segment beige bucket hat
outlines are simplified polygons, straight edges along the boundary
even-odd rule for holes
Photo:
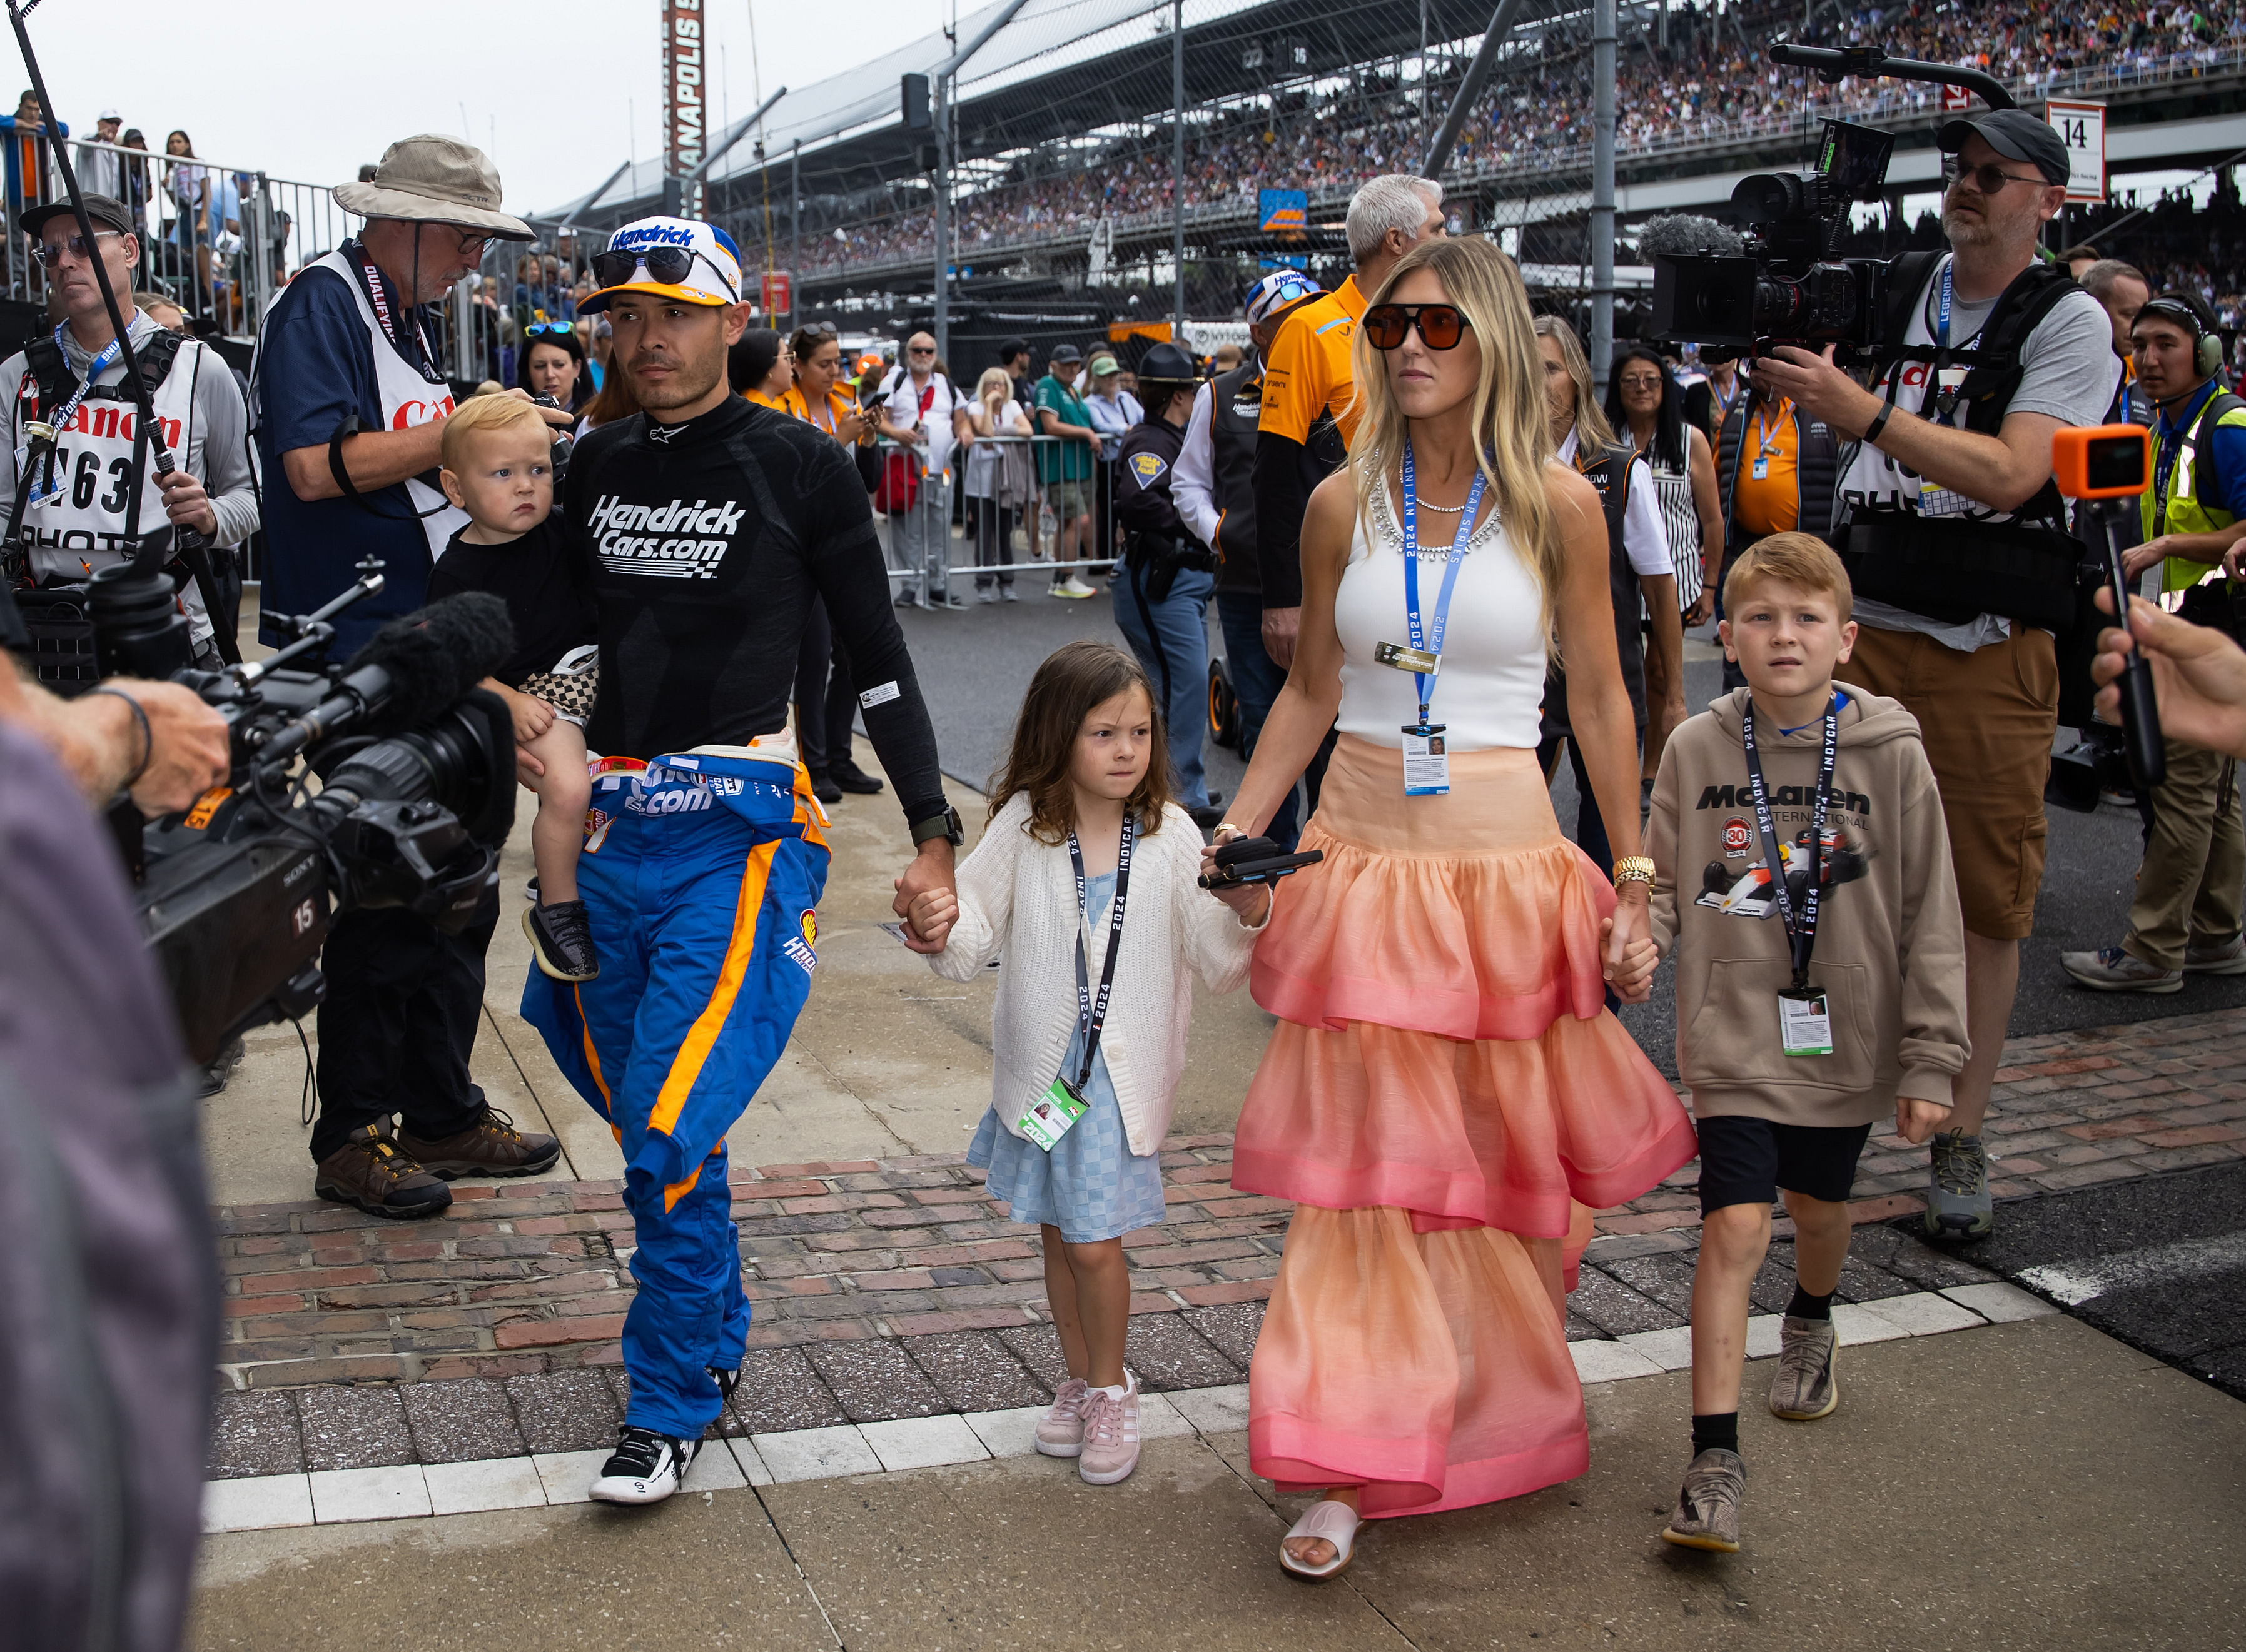
[[[333,198],[344,210],[366,217],[439,223],[483,232],[500,240],[531,241],[534,235],[525,222],[500,210],[502,186],[496,168],[482,152],[460,140],[439,134],[420,134],[391,144],[371,180],[348,182],[334,187]]]

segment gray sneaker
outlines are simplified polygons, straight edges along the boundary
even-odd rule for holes
[[[1954,1131],[1935,1135],[1930,1142],[1930,1180],[1923,1225],[1929,1237],[1975,1240],[1988,1235],[1993,1226],[1993,1200],[1989,1188],[1987,1159],[1980,1138]]]
[[[2226,976],[2246,973],[2246,936],[2233,935],[2229,941],[2208,945],[2188,946],[2183,969],[2184,973]]]
[[[2076,982],[2094,990],[2160,995],[2180,991],[2182,985],[2182,970],[2162,970],[2134,956],[2117,945],[2090,951],[2062,952],[2061,965]]]
[[[1829,1415],[1838,1405],[1838,1390],[1834,1372],[1837,1337],[1834,1322],[1786,1315],[1781,1322],[1781,1347],[1769,1395],[1769,1410],[1780,1418],[1799,1421],[1815,1420]]]
[[[1675,1509],[1660,1535],[1667,1542],[1682,1547],[1723,1553],[1736,1553],[1739,1548],[1739,1519],[1746,1477],[1743,1459],[1736,1451],[1713,1447],[1697,1455],[1689,1466]]]

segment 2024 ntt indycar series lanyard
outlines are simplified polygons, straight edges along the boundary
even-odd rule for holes
[[[1790,944],[1793,983],[1779,994],[1782,1052],[1790,1057],[1810,1057],[1833,1054],[1830,1016],[1825,993],[1809,987],[1807,971],[1814,947],[1824,870],[1824,831],[1837,752],[1838,698],[1829,701],[1822,719],[1821,754],[1810,832],[1809,867],[1801,908],[1798,915],[1793,904],[1756,742],[1752,703],[1743,713],[1742,737],[1753,798],[1773,899]]]
[[[1407,438],[1403,448],[1399,480],[1408,647],[1385,642],[1376,645],[1375,662],[1413,673],[1418,702],[1418,721],[1401,729],[1405,790],[1407,796],[1442,795],[1448,792],[1447,752],[1441,738],[1446,725],[1430,724],[1429,712],[1457,576],[1469,549],[1469,541],[1485,488],[1485,478],[1478,466],[1446,561],[1432,622],[1423,629],[1419,594],[1416,477],[1412,447]]]
[[[1065,1071],[1056,1078],[1045,1091],[1026,1107],[1016,1124],[1040,1148],[1049,1152],[1090,1105],[1085,1098],[1108,1006],[1124,923],[1135,823],[1126,808],[1122,826],[1108,941],[1096,996],[1090,988],[1083,930],[1089,923],[1087,874],[1079,840],[1072,828],[1066,841],[1073,867],[1079,915],[1075,955],[1079,1004],[1079,1028],[1085,1039],[1082,1058],[1072,1081]]]

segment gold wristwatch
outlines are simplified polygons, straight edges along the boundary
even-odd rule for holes
[[[1637,855],[1618,859],[1614,865],[1611,880],[1617,888],[1625,882],[1637,881],[1650,886],[1655,876],[1655,863],[1649,856]]]

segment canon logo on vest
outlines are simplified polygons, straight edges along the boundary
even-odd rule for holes
[[[76,433],[100,439],[114,439],[130,443],[134,438],[138,415],[136,410],[114,406],[98,406],[82,404],[68,424],[59,428],[58,436]],[[177,450],[184,427],[180,419],[158,415],[166,448]]]
[[[746,513],[736,501],[674,499],[659,506],[630,503],[619,496],[602,494],[588,519],[588,531],[598,536],[594,549],[604,569],[617,574],[671,578],[715,579]]]
[[[394,431],[400,431],[429,424],[448,416],[457,409],[454,398],[448,394],[435,401],[410,399],[400,402],[391,411],[390,428]]]

